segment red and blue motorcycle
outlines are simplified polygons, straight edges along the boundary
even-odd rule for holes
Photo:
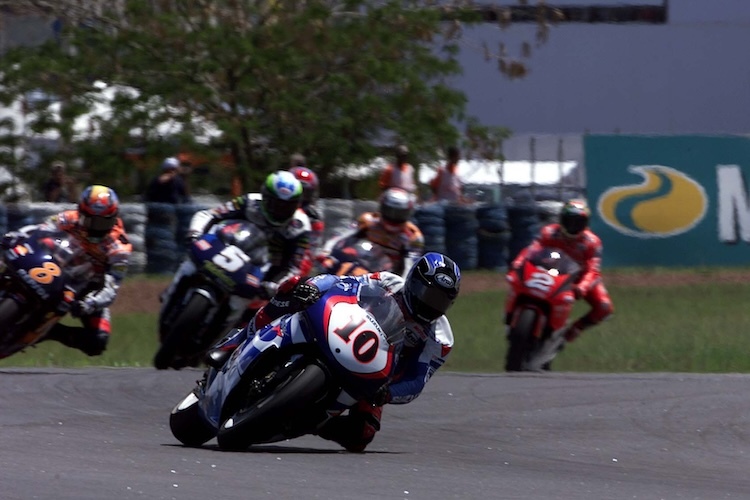
[[[279,318],[257,332],[237,348],[221,369],[209,368],[205,377],[170,413],[170,427],[174,436],[186,446],[200,446],[216,436],[220,449],[243,450],[253,444],[274,442],[313,433],[330,417],[340,414],[361,400],[372,400],[379,389],[391,380],[403,342],[404,317],[395,298],[376,285],[362,283],[351,277],[345,277],[305,310]]]

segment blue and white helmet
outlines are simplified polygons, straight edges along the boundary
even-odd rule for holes
[[[269,223],[276,226],[280,226],[288,222],[293,217],[296,210],[300,207],[303,191],[303,187],[301,183],[291,172],[285,171],[278,171],[269,175],[266,179],[261,190],[262,197],[261,202],[261,208],[264,216]]]
[[[461,276],[459,267],[455,262],[445,255],[434,252],[427,252],[416,262],[407,275],[403,289],[404,302],[408,310],[413,317],[424,322],[431,322],[444,315],[454,302],[459,293]]]

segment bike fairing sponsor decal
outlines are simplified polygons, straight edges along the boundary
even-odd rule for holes
[[[665,238],[685,233],[702,221],[708,209],[708,198],[703,186],[687,175],[673,168],[661,165],[640,165],[628,167],[628,171],[644,178],[642,183],[610,188],[600,196],[597,207],[599,215],[606,224],[623,234],[640,238]]]

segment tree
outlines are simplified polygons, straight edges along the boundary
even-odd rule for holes
[[[477,10],[425,0],[394,1],[356,0],[91,0],[87,2],[78,0],[14,0],[11,8],[44,13],[62,20],[60,37],[38,47],[13,48],[0,59],[0,100],[6,103],[31,91],[41,91],[59,98],[59,118],[43,111],[34,115],[34,131],[55,129],[65,150],[72,155],[85,150],[92,178],[129,192],[120,179],[127,167],[120,153],[135,141],[165,151],[176,141],[183,147],[207,151],[223,147],[229,151],[241,180],[252,190],[267,172],[285,165],[290,152],[302,152],[324,180],[333,169],[345,164],[366,163],[397,141],[406,143],[426,161],[448,144],[458,142],[466,97],[446,84],[446,79],[462,71],[457,60],[460,24],[483,21]],[[77,145],[75,119],[91,110],[100,94],[93,91],[95,82],[105,82],[112,91],[112,114],[95,122],[97,147]],[[204,145],[195,140],[210,123],[221,131],[220,144]],[[180,125],[165,144],[164,122]],[[499,67],[518,77],[516,66],[507,61]],[[469,121],[475,139],[481,127]]]

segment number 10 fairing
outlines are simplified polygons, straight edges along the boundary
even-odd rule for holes
[[[39,341],[69,310],[70,304],[82,294],[94,274],[92,263],[86,258],[84,250],[73,237],[63,231],[44,225],[39,225],[25,229],[9,247],[0,253],[0,358],[7,357]]]
[[[220,447],[226,449],[241,449],[253,444],[291,438],[312,432],[329,417],[339,414],[359,401],[372,399],[379,388],[391,380],[403,340],[404,317],[396,300],[375,284],[348,277],[340,280],[306,311],[281,317],[259,331],[240,346],[221,370],[209,369],[205,381],[199,384],[172,412],[170,426],[175,437],[186,445],[197,446],[216,436]]]

